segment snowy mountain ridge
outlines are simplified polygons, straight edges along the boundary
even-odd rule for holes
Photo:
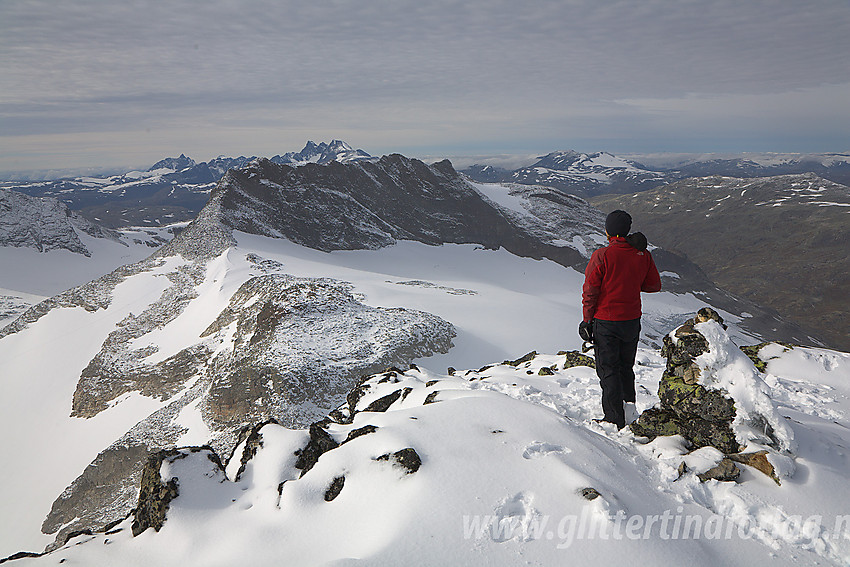
[[[89,218],[115,228],[134,226],[156,226],[193,219],[205,204],[213,187],[228,169],[245,167],[258,157],[232,157],[220,156],[207,162],[198,163],[184,155],[159,160],[146,171],[133,171],[104,177],[84,176],[74,178],[24,183],[11,181],[2,182],[2,187],[37,197],[51,197],[59,199]],[[341,140],[333,140],[329,143],[309,141],[300,152],[290,152],[272,157],[271,162],[292,165],[312,163],[324,164],[334,161],[345,163],[371,160],[371,156],[362,150],[353,148]]]
[[[648,190],[691,177],[723,176],[752,178],[794,174],[813,173],[837,183],[850,184],[850,153],[807,154],[631,154],[616,156],[607,152],[587,153],[565,150],[538,157],[537,163],[513,171],[486,166],[472,166],[461,170],[475,180],[485,182],[511,182],[553,186],[563,191],[585,197],[607,194],[625,194]]]
[[[53,198],[34,198],[24,194],[5,189],[0,189],[0,247],[27,247],[43,252],[60,249],[87,256],[91,254],[79,237],[78,231],[97,238],[109,238],[116,241],[120,239],[116,232],[90,222],[82,217],[71,212],[66,205]]]

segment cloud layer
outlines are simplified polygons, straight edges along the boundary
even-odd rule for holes
[[[804,3],[783,0],[717,1],[565,1],[522,3],[501,0],[287,1],[180,0],[143,2],[7,0],[0,3],[0,151],[0,170],[29,167],[43,151],[70,162],[96,159],[142,163],[157,156],[186,150],[202,160],[221,153],[270,154],[298,148],[308,138],[343,137],[368,151],[453,152],[547,151],[559,147],[629,151],[686,150],[848,150],[850,116],[843,101],[850,99],[850,13],[845,0]]]

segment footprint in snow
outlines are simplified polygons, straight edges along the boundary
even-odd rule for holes
[[[551,443],[536,441],[527,446],[523,453],[523,457],[526,459],[534,459],[543,457],[550,454],[567,454],[573,452],[567,447]]]
[[[541,513],[533,507],[534,493],[524,491],[500,501],[494,512],[492,519],[495,523],[491,528],[490,538],[499,543],[513,539],[521,541],[527,541],[540,536],[535,531],[541,524]]]

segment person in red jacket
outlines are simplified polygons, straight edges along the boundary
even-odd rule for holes
[[[635,377],[633,369],[640,332],[641,292],[657,292],[661,290],[660,276],[651,254],[647,249],[647,240],[640,232],[628,235],[633,220],[626,211],[616,210],[607,215],[605,226],[610,244],[593,252],[586,270],[582,296],[583,320],[579,326],[579,334],[584,341],[593,342],[597,372],[602,388],[603,421],[614,423],[621,430],[626,424],[624,404],[635,404]]]

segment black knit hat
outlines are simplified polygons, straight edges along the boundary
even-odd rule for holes
[[[606,217],[605,228],[609,236],[620,236],[624,237],[628,235],[632,224],[632,218],[628,213],[622,210],[614,210]]]

